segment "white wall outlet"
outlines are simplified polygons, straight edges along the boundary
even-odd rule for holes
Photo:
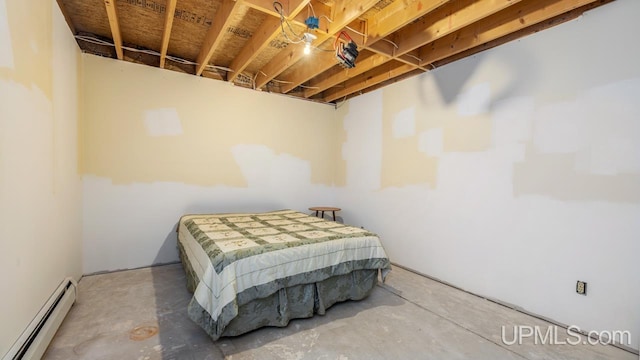
[[[587,283],[583,281],[577,281],[576,287],[576,291],[577,293],[582,295],[586,295],[587,289]]]

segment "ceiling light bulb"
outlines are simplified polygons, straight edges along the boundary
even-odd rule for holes
[[[304,52],[305,55],[307,55],[311,53],[311,45],[314,40],[318,37],[308,32],[305,32],[303,35],[303,39],[305,43]]]

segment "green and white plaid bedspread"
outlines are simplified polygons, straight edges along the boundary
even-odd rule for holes
[[[254,299],[271,295],[280,288],[324,280],[335,275],[344,275],[354,270],[381,269],[383,278],[390,269],[390,262],[377,236],[366,230],[311,216],[291,210],[283,210],[265,213],[243,214],[188,215],[179,220],[178,237],[183,252],[199,280],[189,307],[205,309],[211,322],[222,331],[225,325],[236,316],[238,306]]]

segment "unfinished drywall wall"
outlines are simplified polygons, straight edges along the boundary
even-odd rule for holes
[[[640,332],[640,290],[638,256],[640,252],[640,99],[640,48],[635,37],[640,31],[636,16],[640,11],[639,1],[620,0],[597,9],[578,19],[354,99],[338,110],[346,136],[341,155],[347,167],[342,176],[347,185],[338,189],[338,202],[346,219],[380,233],[391,260],[471,291],[522,307],[528,311],[588,330],[631,330],[633,347],[637,349]],[[588,296],[575,293],[576,280],[588,281]]]
[[[307,211],[310,206],[334,203],[332,185],[335,155],[339,150],[339,144],[333,135],[338,131],[333,107],[239,88],[226,83],[125,62],[84,55],[85,70],[84,97],[85,115],[82,127],[83,160],[85,273],[143,266],[177,260],[174,226],[182,214],[203,212],[264,211],[285,208]]]
[[[78,84],[80,77],[80,52],[55,1],[12,1],[0,0],[0,238],[2,242],[0,254],[0,271],[3,275],[2,296],[0,300],[0,356],[5,354],[65,277],[71,276],[78,280],[81,274],[81,186],[78,168],[77,130],[78,118]]]

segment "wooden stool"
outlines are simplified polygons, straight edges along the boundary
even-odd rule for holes
[[[336,221],[336,217],[335,212],[337,211],[341,211],[341,208],[333,207],[310,207],[309,210],[314,211],[315,211],[315,216],[317,217],[319,213],[320,212],[321,212],[321,216],[320,217],[324,218],[324,215],[325,211],[331,211],[333,216],[333,221]]]

